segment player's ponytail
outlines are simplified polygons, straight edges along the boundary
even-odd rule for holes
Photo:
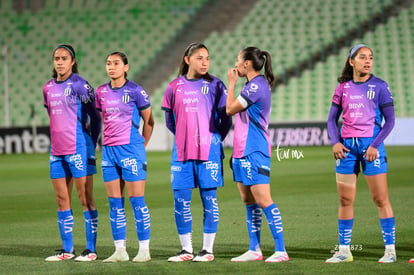
[[[271,59],[270,53],[269,53],[266,51],[262,51],[262,54],[265,58],[265,65],[264,63],[265,69],[265,76],[269,83],[269,84],[271,87],[274,86],[275,82],[275,79],[272,68]]]
[[[274,86],[275,79],[272,68],[271,59],[270,53],[266,51],[262,51],[256,47],[248,47],[243,50],[243,59],[246,60],[251,60],[252,62],[253,69],[256,71],[261,71],[264,66],[265,68],[264,74],[270,86]]]

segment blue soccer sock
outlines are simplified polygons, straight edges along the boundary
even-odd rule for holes
[[[135,220],[136,230],[137,236],[139,241],[149,240],[150,238],[150,216],[148,208],[145,202],[144,196],[140,196],[142,197],[130,197],[129,199],[133,209]]]
[[[96,210],[92,210],[88,211],[84,211],[85,228],[86,238],[86,249],[88,249],[93,252],[96,252],[97,229],[98,227],[98,211]]]
[[[256,251],[260,249],[260,235],[261,231],[262,215],[262,210],[259,206],[258,204],[253,204],[249,205],[246,205],[246,219],[247,227],[249,238],[249,250]]]
[[[267,220],[274,240],[275,246],[275,251],[278,252],[285,252],[284,239],[282,223],[282,220],[280,212],[275,203],[274,203],[269,206],[263,209],[264,212]]]
[[[73,237],[73,233],[72,233],[74,221],[73,215],[71,209],[67,210],[61,211],[56,212],[58,213],[58,225],[61,238],[62,242],[62,249],[67,252],[73,252],[74,248]]]
[[[192,189],[185,189],[181,190],[173,190],[174,194],[174,209],[175,219],[177,230],[179,235],[190,233],[192,232],[192,217],[191,210],[190,206],[192,197]]]
[[[217,231],[219,219],[219,210],[217,200],[216,192],[216,188],[212,188],[210,189],[200,189],[200,195],[202,202],[204,210],[203,223],[203,232],[206,233],[216,233]]]
[[[391,245],[395,245],[395,218],[393,217],[389,218],[386,218],[380,219],[380,223],[382,230],[382,232],[384,243],[387,246]]]
[[[123,198],[115,198],[109,197],[108,200],[109,200],[110,214],[109,212],[113,239],[114,241],[125,240],[126,240],[126,220],[125,211],[123,205]]]
[[[338,219],[338,234],[339,244],[341,247],[346,246],[348,246],[349,247],[351,243],[352,231],[354,219],[348,219],[346,220],[342,219]]]

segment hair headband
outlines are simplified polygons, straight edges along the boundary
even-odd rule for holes
[[[355,53],[356,52],[360,49],[364,47],[370,48],[367,45],[363,44],[359,44],[355,45],[355,46],[351,48],[349,55],[349,58],[353,58],[352,57]]]
[[[55,53],[56,50],[60,48],[63,48],[67,50],[71,55],[73,59],[75,58],[75,54],[74,51],[73,51],[68,47],[64,45],[59,45],[54,49],[53,53]]]

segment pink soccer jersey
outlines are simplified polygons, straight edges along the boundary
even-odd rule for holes
[[[161,109],[174,112],[176,129],[175,138],[176,151],[179,161],[194,160],[199,160],[208,161],[210,150],[213,146],[221,146],[221,139],[218,130],[218,123],[217,110],[225,107],[227,90],[223,82],[214,76],[212,81],[208,81],[204,79],[187,79],[186,76],[182,76],[169,83],[165,91]]]
[[[342,116],[343,120],[343,124],[341,134],[341,138],[364,137],[373,137],[375,125],[381,126],[383,116],[379,107],[385,107],[393,104],[393,99],[387,83],[371,74],[370,78],[368,81],[361,83],[350,81],[340,84],[336,88],[334,93],[332,102],[338,106],[343,110]]]
[[[150,107],[150,100],[148,95],[141,86],[128,80],[121,88],[112,88],[109,83],[103,85],[97,88],[96,95],[96,108],[102,112],[104,121],[103,144],[111,146],[120,145],[140,143],[144,143],[144,139],[139,132],[140,115],[140,111]]]
[[[240,95],[247,103],[247,108],[235,115],[233,151],[233,157],[237,158],[241,158],[255,152],[260,152],[267,156],[271,157],[271,145],[268,134],[268,126],[270,113],[271,95],[271,89],[267,80],[262,74],[252,79],[244,86]]]
[[[52,79],[45,84],[43,88],[44,106],[47,108],[50,119],[51,151],[51,155],[68,155],[76,153],[76,146],[86,144],[83,132],[87,121],[87,113],[85,108],[82,108],[82,103],[92,102],[95,100],[94,89],[89,85],[87,81],[74,72],[69,78],[64,81],[56,81],[56,79]]]

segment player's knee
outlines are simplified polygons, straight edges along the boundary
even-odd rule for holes
[[[355,200],[353,197],[344,195],[340,195],[339,198],[340,205],[343,207],[352,206],[354,204],[354,200]]]
[[[374,195],[373,198],[374,204],[378,207],[380,208],[388,206],[390,204],[389,200],[387,196],[379,195]]]

